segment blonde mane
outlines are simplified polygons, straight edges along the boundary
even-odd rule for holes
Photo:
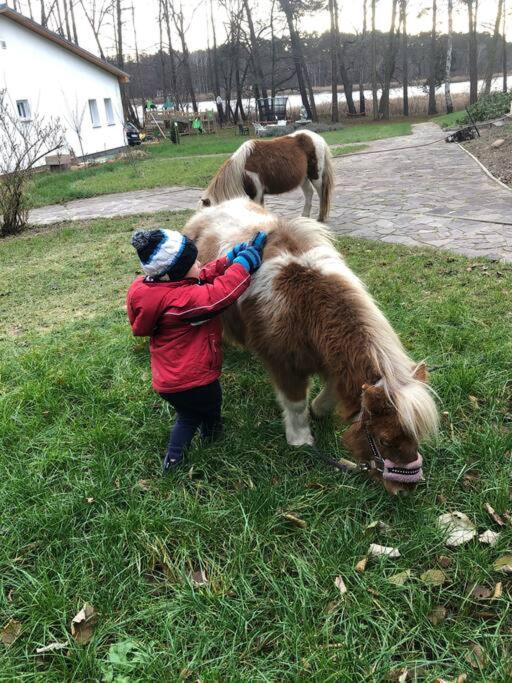
[[[245,167],[248,157],[252,154],[254,147],[254,141],[248,141],[241,145],[229,159],[224,162],[208,186],[203,196],[218,203],[238,197],[246,197],[243,179]]]

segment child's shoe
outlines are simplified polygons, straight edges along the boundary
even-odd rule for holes
[[[182,454],[176,454],[168,452],[164,458],[163,467],[163,474],[164,476],[177,469],[182,465],[184,459]]]

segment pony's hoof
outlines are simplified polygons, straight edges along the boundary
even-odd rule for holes
[[[288,445],[296,447],[307,445],[313,445],[314,441],[313,437],[310,432],[307,434],[300,434],[291,436],[287,436],[287,441]]]

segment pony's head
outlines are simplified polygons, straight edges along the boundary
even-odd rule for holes
[[[373,478],[381,480],[387,491],[394,495],[414,488],[423,479],[422,470],[422,457],[419,452],[419,441],[436,430],[438,417],[436,406],[427,385],[427,375],[425,365],[421,363],[411,375],[410,383],[392,390],[382,380],[373,385],[364,384],[362,388],[360,413],[344,435],[344,443],[357,460],[370,466],[369,472]]]

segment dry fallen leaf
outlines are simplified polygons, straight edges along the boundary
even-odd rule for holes
[[[400,557],[400,551],[396,548],[383,546],[376,544],[371,543],[369,547],[368,554],[370,556],[386,556],[391,558],[395,558]]]
[[[335,585],[339,590],[340,594],[342,597],[347,593],[347,589],[342,577],[338,575],[335,579]]]
[[[452,565],[453,561],[449,556],[441,555],[437,557],[437,561],[439,565],[443,568],[447,569],[448,568]]]
[[[484,650],[479,644],[473,643],[470,647],[469,651],[465,655],[465,659],[472,668],[476,670],[483,668],[486,664],[488,659],[486,654]]]
[[[493,546],[495,545],[499,537],[499,532],[495,532],[491,530],[487,530],[478,536],[478,540],[482,543],[487,544]]]
[[[387,578],[387,581],[392,584],[399,586],[403,586],[409,578],[413,575],[411,570],[406,570],[399,573],[393,575]]]
[[[446,533],[445,544],[450,547],[455,547],[466,543],[475,537],[477,533],[475,526],[467,516],[467,515],[458,511],[450,513],[444,513],[438,517],[438,524]]]
[[[391,527],[387,524],[380,520],[375,520],[366,526],[365,531],[370,531],[374,529],[384,534],[390,533]]]
[[[500,526],[505,526],[505,523],[501,517],[496,512],[489,503],[485,503],[485,508],[488,513],[495,522]]]
[[[468,490],[472,489],[476,487],[480,478],[480,472],[475,469],[469,469],[464,473],[462,481],[462,486],[464,490]]]
[[[137,487],[141,490],[146,492],[150,490],[150,480],[148,480],[140,479],[137,483]]]
[[[88,603],[85,603],[82,609],[76,614],[71,623],[71,633],[77,643],[83,645],[87,644],[91,639],[95,625],[97,621],[97,614],[93,606]]]
[[[493,564],[494,569],[501,572],[506,573],[512,573],[512,555],[506,555],[497,559]]]
[[[2,642],[6,647],[10,647],[17,639],[21,633],[22,629],[22,623],[14,619],[11,619],[2,629],[0,633],[0,638]]]
[[[478,398],[472,395],[469,395],[468,397],[471,404],[474,410],[477,410],[479,407],[479,402]]]
[[[477,600],[487,599],[491,597],[492,591],[488,587],[481,585],[474,585],[469,594],[470,597]]]
[[[502,586],[502,582],[498,582],[495,586],[494,591],[492,597],[494,599],[498,599],[502,597],[503,591]]]
[[[441,623],[445,620],[447,612],[446,608],[442,606],[435,606],[432,610],[427,617],[430,622],[434,625],[437,625]]]
[[[199,586],[208,585],[208,579],[206,573],[202,569],[196,570],[198,571],[193,571],[190,575],[191,580],[194,586]]]
[[[95,501],[96,500],[92,497],[87,497],[86,500],[87,503],[90,504],[94,503]]]
[[[62,650],[68,647],[68,643],[61,643],[55,642],[45,646],[36,649],[36,654],[44,654],[56,651]]]
[[[368,557],[366,556],[356,563],[355,567],[355,571],[359,573],[363,573],[365,570],[368,561]]]
[[[283,513],[282,516],[283,518],[291,523],[295,526],[301,528],[305,528],[307,527],[307,523],[302,519],[296,515],[291,513]]]
[[[444,584],[447,578],[443,571],[436,569],[430,569],[422,573],[420,577],[421,580],[428,585],[436,586],[440,586]]]

